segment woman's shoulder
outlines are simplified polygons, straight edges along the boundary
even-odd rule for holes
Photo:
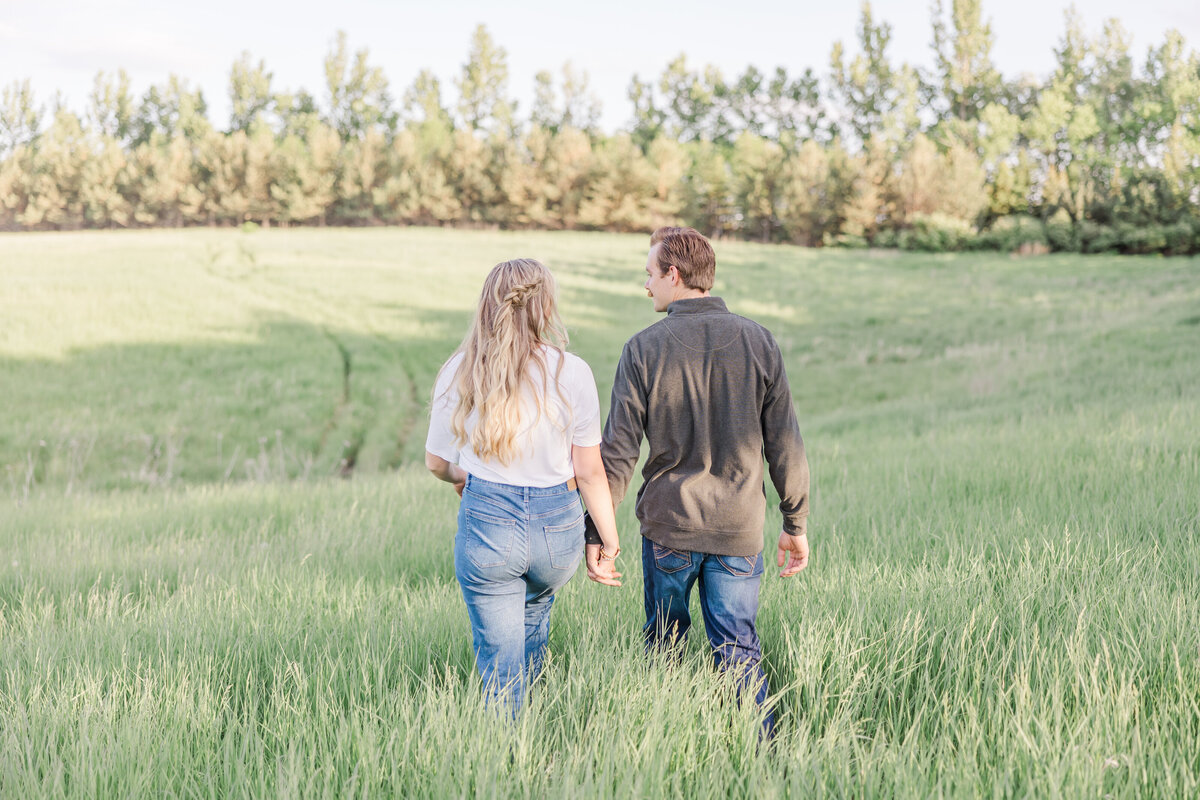
[[[442,366],[439,370],[435,382],[435,395],[442,395],[449,391],[456,372],[466,356],[463,352],[459,351],[453,354]]]
[[[580,357],[572,353],[566,351],[562,351],[563,367],[563,371],[575,373],[591,375],[592,373],[590,366]]]
[[[567,351],[547,346],[545,350],[545,366],[551,376],[557,376],[558,381],[564,386],[573,386],[590,382],[594,387],[594,377],[590,366],[580,357]]]

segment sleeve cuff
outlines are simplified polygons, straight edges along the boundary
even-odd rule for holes
[[[435,447],[431,447],[427,442],[426,447],[426,451],[452,464],[456,464],[459,456],[459,452],[455,450],[445,450]]]
[[[602,540],[595,524],[591,517],[589,512],[585,511],[584,516],[584,533],[585,545],[602,545]]]
[[[783,524],[783,530],[790,535],[798,536],[807,534],[807,517],[803,517],[796,521],[791,521],[785,520]]]

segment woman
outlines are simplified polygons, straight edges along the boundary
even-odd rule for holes
[[[610,493],[599,451],[601,432],[597,391],[591,370],[583,360],[564,351],[568,338],[557,312],[555,281],[547,268],[535,259],[518,259],[497,264],[487,276],[472,324],[461,346],[442,368],[435,385],[425,464],[439,479],[453,484],[461,496],[455,545],[455,571],[467,605],[477,666],[488,698],[511,702],[514,713],[522,704],[527,684],[540,672],[547,647],[550,612],[555,592],[572,577],[584,552],[583,496],[603,541],[600,566],[592,580],[612,586],[621,585],[614,564],[619,545]]]

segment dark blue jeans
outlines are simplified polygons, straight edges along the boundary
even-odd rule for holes
[[[719,671],[736,670],[739,675],[739,698],[752,691],[759,707],[765,703],[768,692],[766,676],[761,664],[762,652],[755,624],[764,561],[762,552],[753,557],[727,556],[675,550],[643,538],[644,595],[646,618],[644,634],[648,649],[674,651],[683,645],[691,625],[689,602],[692,588],[697,582],[705,631],[712,649],[714,665]],[[763,724],[764,731],[769,737],[774,731],[774,712],[768,712]]]
[[[555,592],[571,578],[583,557],[584,513],[577,491],[562,485],[544,488],[505,485],[468,476],[462,497],[455,541],[455,570],[467,607],[477,665],[488,701],[498,700],[510,704],[514,713],[521,707],[528,682],[541,671],[547,648],[550,616]]]

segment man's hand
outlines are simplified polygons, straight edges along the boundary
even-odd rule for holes
[[[781,567],[780,577],[789,577],[798,573],[806,567],[808,563],[810,550],[806,534],[792,535],[785,531],[779,536],[777,556],[777,566]]]
[[[622,586],[620,579],[623,574],[616,571],[615,560],[606,559],[601,561],[599,557],[602,545],[586,545],[586,554],[587,575],[592,581],[609,586]]]

